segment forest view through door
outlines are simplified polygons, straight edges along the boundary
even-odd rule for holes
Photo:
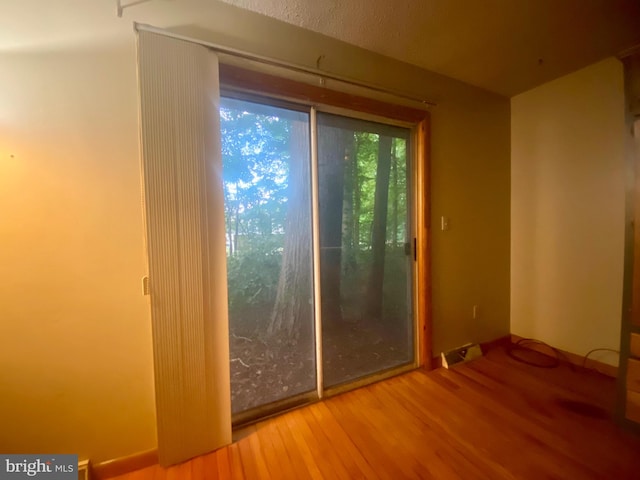
[[[220,110],[227,247],[232,413],[236,414],[316,390],[316,377],[312,267],[312,236],[310,160],[309,113],[230,98],[222,98]]]
[[[374,373],[411,363],[414,359],[412,308],[412,274],[413,246],[410,225],[408,158],[410,130],[326,113],[318,113],[318,169],[323,365],[323,383],[326,388],[349,382]]]
[[[227,248],[232,411],[235,417],[252,418],[290,405],[293,398],[317,398],[319,385],[328,388],[388,369],[414,362],[412,307],[411,241],[408,161],[410,130],[403,128],[317,112],[317,129],[311,130],[313,110],[283,103],[275,105],[223,97],[220,107]],[[316,256],[320,263],[314,266],[311,137],[317,138],[317,177]],[[314,303],[314,267],[319,274],[320,310]],[[321,324],[321,338],[315,338]]]

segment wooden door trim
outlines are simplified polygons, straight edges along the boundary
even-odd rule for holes
[[[241,92],[246,92],[269,97],[283,98],[311,105],[327,105],[366,113],[417,124],[429,115],[427,111],[418,109],[403,105],[392,104],[375,99],[347,93],[268,74],[261,72],[249,70],[233,65],[220,63],[219,68],[220,83],[222,87]]]
[[[626,108],[626,124],[628,129],[625,138],[626,178],[624,270],[620,342],[620,357],[616,405],[616,419],[618,423],[632,430],[640,432],[640,424],[636,415],[628,416],[629,396],[627,385],[628,360],[631,355],[631,334],[640,334],[640,166],[640,105],[637,94],[640,90],[640,54],[636,52],[623,58]]]

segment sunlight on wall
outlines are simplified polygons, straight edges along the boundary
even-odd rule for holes
[[[0,158],[0,264],[4,273],[0,278],[0,363],[4,372],[0,388],[1,452],[64,452],[104,459],[155,446],[149,317],[139,281],[145,271],[142,238],[137,139],[134,52],[132,47],[106,51],[0,55],[0,70],[11,73],[0,78],[0,102],[4,108]]]
[[[609,59],[512,98],[512,180],[511,331],[516,335],[535,338],[572,353],[583,355],[593,348],[618,348],[621,323],[624,231],[624,99],[622,65],[617,59]],[[616,355],[604,355],[599,360],[616,365],[618,360]]]

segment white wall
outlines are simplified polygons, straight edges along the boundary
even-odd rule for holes
[[[112,0],[22,0],[18,2],[0,2],[0,390],[0,452],[73,452],[97,462],[153,448],[156,444],[150,316],[140,280],[145,273],[139,163],[134,20],[209,38],[223,44],[313,67],[321,54],[324,69],[404,91],[438,101],[432,116],[432,159],[434,352],[470,341],[489,340],[509,333],[509,100],[464,84],[277,21],[208,0],[153,1],[127,8],[123,18],[117,18]],[[451,230],[440,233],[438,217],[445,214],[451,217]],[[480,304],[481,317],[472,320],[472,304]]]
[[[583,355],[593,348],[618,348],[621,322],[625,201],[624,196],[624,136],[625,130],[623,76],[622,64],[617,59],[608,59],[512,98],[511,105],[511,332],[522,337],[531,337],[576,354]],[[600,354],[593,357],[610,364],[617,364],[616,354]]]

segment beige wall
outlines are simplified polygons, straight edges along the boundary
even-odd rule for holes
[[[581,356],[595,348],[619,348],[623,270],[624,216],[624,102],[622,65],[617,59],[608,59],[512,98],[511,145],[512,149],[511,166],[511,332],[517,335],[535,338]],[[617,364],[616,354],[601,354],[594,357],[611,364]]]
[[[132,48],[77,51],[13,53],[0,54],[0,103],[4,106],[0,139],[0,332],[0,452],[72,452],[104,459],[154,445],[153,392],[149,314],[139,281],[145,271],[140,200],[139,167],[137,157],[135,70]]]
[[[433,230],[433,274],[434,352],[470,341],[483,341],[509,333],[509,100],[339,42],[224,5],[184,0],[177,2],[154,1],[126,9],[123,19],[116,18],[112,2],[23,0],[13,7],[15,38],[0,37],[0,239],[0,372],[0,452],[71,452],[100,461],[155,447],[155,423],[150,318],[140,279],[145,273],[139,170],[135,54],[132,20],[200,35],[220,42],[310,66],[322,54],[325,69],[428,97],[440,103],[433,111],[432,168],[434,226],[439,226],[439,215],[450,216],[450,231]],[[35,8],[46,21],[30,26]],[[480,305],[480,318],[472,320],[472,304]]]

